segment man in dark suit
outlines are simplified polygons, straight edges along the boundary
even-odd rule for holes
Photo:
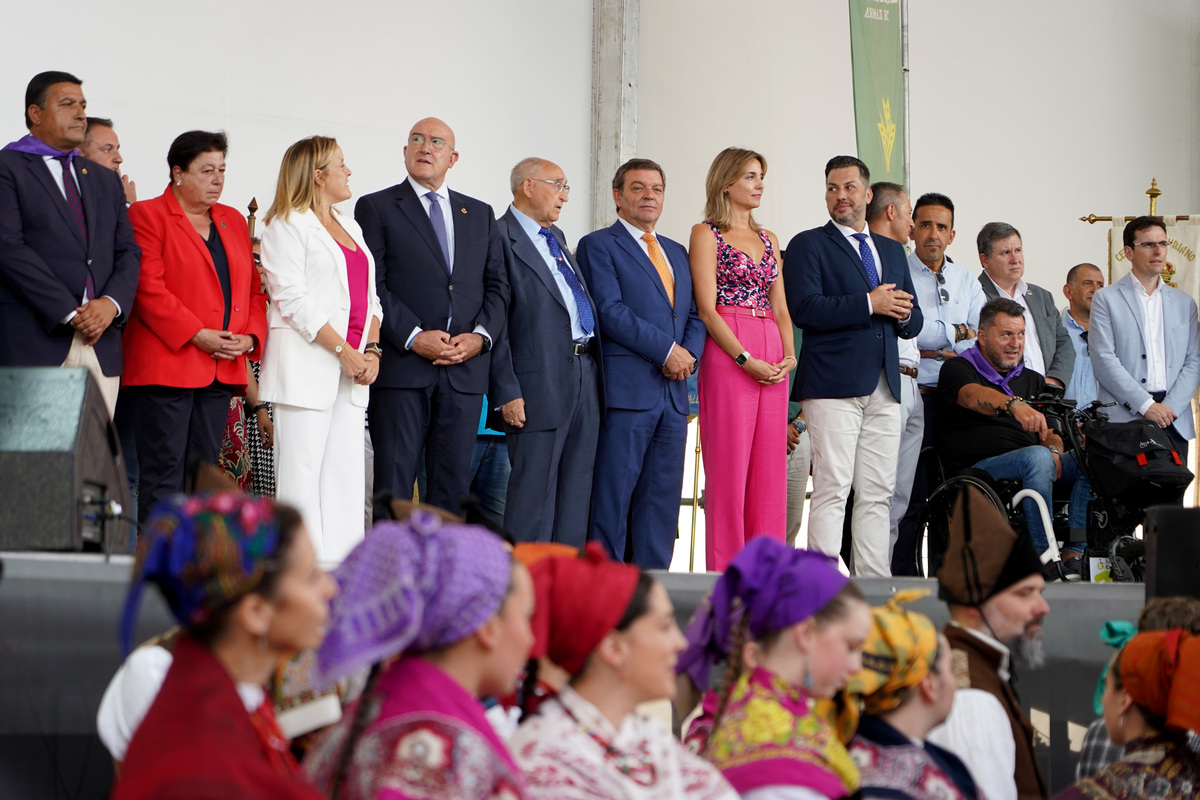
[[[561,231],[554,226],[571,191],[561,167],[540,158],[526,158],[513,168],[510,181],[514,201],[499,221],[511,294],[506,334],[496,343],[488,401],[500,411],[512,467],[508,487],[504,524],[516,541],[555,541],[581,548],[586,540],[598,428],[603,406],[597,312]]]
[[[117,174],[77,155],[76,148],[83,142],[86,129],[86,103],[79,79],[65,72],[45,72],[34,77],[27,86],[25,121],[30,134],[0,150],[0,366],[75,366],[88,368],[98,382],[110,414],[114,411],[123,360],[121,332],[134,303],[141,255],[127,215],[123,189]]]
[[[909,339],[919,334],[923,315],[914,302],[912,282],[903,248],[898,242],[866,230],[865,215],[871,196],[868,167],[854,156],[837,156],[826,163],[826,201],[832,222],[796,235],[788,245],[784,273],[789,310],[805,337],[792,398],[802,401],[811,441],[814,486],[808,531],[810,548],[836,557],[840,550],[845,504],[851,487],[856,491],[852,522],[854,573],[863,576],[889,576],[889,507],[894,488],[899,444],[901,391],[897,337]]]
[[[377,263],[377,289],[384,311],[381,333],[384,349],[379,376],[371,391],[368,414],[374,451],[374,488],[411,498],[422,448],[425,453],[427,485],[424,501],[457,514],[470,483],[470,465],[493,348],[503,331],[509,295],[502,246],[492,209],[487,204],[447,189],[445,176],[457,161],[453,131],[441,120],[428,118],[414,124],[403,152],[409,179],[388,189],[361,197],[354,213]]]
[[[616,224],[583,237],[578,245],[578,261],[598,308],[603,352],[606,410],[600,430],[592,497],[591,538],[602,542],[614,559],[625,559],[627,537],[631,535],[632,562],[645,569],[669,569],[677,534],[689,409],[686,380],[694,371],[705,340],[705,329],[696,312],[687,253],[682,245],[653,232],[664,207],[665,179],[661,166],[649,159],[632,159],[618,168],[612,184],[618,217]]]
[[[985,224],[977,236],[977,248],[983,269],[978,278],[987,301],[1000,297],[1016,300],[1025,310],[1026,335],[1024,363],[1043,376],[1048,387],[1056,387],[1060,396],[1073,375],[1075,350],[1057,308],[1051,291],[1023,281],[1024,263],[1022,239],[1016,228],[1002,221]]]

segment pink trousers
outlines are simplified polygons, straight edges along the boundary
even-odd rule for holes
[[[759,384],[709,337],[702,355],[698,378],[699,400],[699,432],[705,472],[705,512],[706,564],[709,571],[724,571],[735,555],[755,536],[768,536],[785,541],[787,484],[786,480],[788,381],[768,386]],[[775,364],[782,360],[783,348],[778,328],[774,319],[719,312],[742,345],[752,356]]]

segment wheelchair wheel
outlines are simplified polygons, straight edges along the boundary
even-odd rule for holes
[[[934,490],[920,514],[913,545],[912,562],[916,575],[923,577],[935,577],[940,568],[949,540],[949,519],[955,501],[960,491],[967,486],[975,486],[1007,519],[1008,513],[1002,500],[990,482],[974,475],[965,475],[951,478]]]

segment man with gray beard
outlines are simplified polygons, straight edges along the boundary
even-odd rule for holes
[[[928,740],[955,753],[966,763],[978,785],[985,789],[990,800],[1045,798],[1048,794],[1034,755],[1033,728],[1012,685],[1014,663],[1036,669],[1046,661],[1041,627],[1050,609],[1042,594],[1045,585],[1040,560],[1029,537],[1017,534],[1003,514],[977,488],[967,487],[956,500],[951,518],[949,542],[939,576],[939,597],[947,602],[952,619],[943,630],[951,646],[951,664],[958,688],[950,715],[944,725],[930,733]]]

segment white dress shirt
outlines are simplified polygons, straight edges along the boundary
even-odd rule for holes
[[[1140,280],[1134,280],[1135,292],[1140,304],[1143,316],[1143,338],[1146,346],[1147,374],[1146,391],[1150,393],[1167,390],[1165,359],[1163,308],[1161,286],[1161,279],[1157,279],[1153,290],[1148,292]],[[1152,403],[1153,399],[1139,412],[1144,413]]]
[[[54,156],[43,156],[43,160],[50,172],[52,179],[66,200],[66,192],[62,172],[62,163]],[[78,174],[73,159],[69,162],[72,174],[82,202],[82,191],[79,186]],[[68,324],[76,315],[77,311],[73,310],[61,320],[61,324]],[[104,295],[116,308],[117,312],[116,316],[120,317],[122,313],[120,305],[110,296]],[[81,297],[81,305],[85,305],[89,300],[85,297]]]
[[[573,340],[581,343],[590,340],[593,334],[585,333],[580,322],[578,308],[573,291],[557,265],[556,260],[551,253],[545,237],[540,234],[541,225],[511,205],[510,209],[526,234],[545,262],[558,287],[559,292],[568,311]],[[569,262],[565,268],[571,269]]]
[[[648,259],[650,258],[648,246],[647,242],[642,237],[646,232],[630,223],[622,218],[618,217],[618,219],[635,240]],[[670,259],[665,250],[659,242],[659,250],[673,277],[677,274],[675,265],[670,262]],[[652,231],[649,233],[654,237],[656,242],[658,238],[656,233]]]
[[[1035,323],[1025,299],[1028,289],[1028,285],[1023,279],[1019,279],[1012,295],[1005,291],[992,281],[1000,296],[1015,300],[1024,308],[1025,331],[1024,362],[1029,368],[1045,377],[1046,373],[1046,368]],[[985,272],[987,279],[992,280],[990,275]]]
[[[865,227],[862,231],[856,231],[852,228],[833,221],[834,225],[845,237],[855,253],[861,257],[860,242],[855,236],[866,233],[865,241],[872,253],[878,278],[882,283],[882,268],[880,256],[872,237],[869,228]],[[873,307],[868,293],[867,301],[869,314],[874,315]]]

